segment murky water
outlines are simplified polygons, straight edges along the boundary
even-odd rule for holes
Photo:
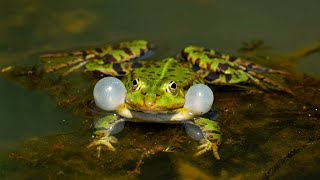
[[[262,2],[254,1],[186,0],[138,1],[94,0],[89,2],[69,1],[65,3],[33,0],[15,0],[0,3],[0,68],[13,65],[21,68],[0,77],[1,108],[0,145],[0,179],[69,178],[83,178],[89,176],[99,178],[130,178],[151,179],[176,178],[180,179],[245,178],[288,178],[319,177],[319,141],[320,73],[319,52],[307,57],[293,62],[285,58],[288,52],[311,46],[320,40],[319,7],[320,3],[315,0],[282,2],[274,1]],[[256,62],[292,72],[292,76],[281,81],[297,93],[297,97],[293,98],[282,94],[241,91],[232,89],[218,89],[215,93],[215,110],[219,113],[223,135],[223,143],[220,149],[221,161],[216,161],[210,152],[197,158],[192,156],[198,144],[188,137],[180,126],[172,125],[144,124],[128,123],[123,131],[118,136],[117,152],[104,152],[102,159],[95,159],[93,150],[85,148],[91,138],[91,123],[94,118],[92,114],[91,93],[96,78],[87,74],[76,73],[60,81],[47,77],[39,76],[38,70],[32,69],[41,67],[38,56],[44,52],[78,49],[134,39],[147,39],[156,45],[154,58],[161,58],[174,55],[189,43],[206,46],[234,54],[242,54],[237,50],[243,46],[243,42],[254,40],[263,40],[270,51],[264,56],[271,56],[270,61],[255,55],[251,58]],[[175,148],[173,153],[156,153],[147,157],[144,153],[158,146],[168,146],[168,142]],[[136,171],[140,159],[144,162]]]

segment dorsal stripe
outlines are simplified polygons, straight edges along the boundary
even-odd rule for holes
[[[166,74],[167,71],[170,64],[172,63],[173,59],[169,59],[165,64],[161,72],[161,77],[160,75],[159,79],[163,79]]]

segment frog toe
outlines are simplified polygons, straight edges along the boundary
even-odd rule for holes
[[[220,160],[220,157],[218,151],[218,147],[217,143],[212,143],[212,148],[214,157],[218,160]]]
[[[111,143],[117,143],[117,139],[115,137],[111,136],[109,137],[103,137],[97,140],[95,140],[88,145],[87,148],[97,147],[97,156],[99,159],[100,155],[100,154],[102,147],[106,147],[106,149],[112,151],[116,151],[116,150]]]
[[[195,152],[195,156],[199,156],[203,154],[208,151],[212,150],[213,152],[214,157],[218,160],[220,160],[220,157],[218,153],[218,144],[216,142],[212,142],[208,140],[207,139],[204,143],[197,147],[199,148],[196,149],[200,150],[196,153]]]

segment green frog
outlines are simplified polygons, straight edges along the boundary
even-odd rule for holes
[[[77,69],[84,66],[87,71],[97,71],[109,76],[98,81],[94,88],[93,94],[96,106],[106,111],[114,112],[114,114],[106,116],[96,121],[94,125],[94,130],[95,138],[87,147],[97,147],[99,157],[102,147],[112,151],[116,150],[113,145],[117,140],[113,135],[119,132],[123,129],[125,121],[142,122],[171,123],[179,123],[183,124],[188,135],[195,140],[200,142],[196,156],[203,154],[208,151],[212,151],[215,158],[220,160],[218,148],[221,143],[221,132],[218,122],[202,116],[210,111],[214,100],[214,96],[212,91],[205,83],[216,85],[233,85],[246,82],[251,81],[263,89],[271,88],[288,93],[293,94],[290,90],[271,80],[259,74],[260,72],[273,73],[284,75],[288,73],[282,71],[267,68],[251,63],[240,58],[202,47],[194,46],[185,47],[181,52],[178,57],[171,57],[160,60],[141,60],[139,57],[147,56],[150,51],[152,46],[147,41],[141,40],[134,40],[104,47],[66,53],[46,54],[41,57],[46,58],[55,58],[60,57],[75,56],[75,59],[66,63],[55,65],[50,67],[46,67],[46,72],[52,72],[66,67],[73,66],[63,73],[64,76]],[[120,81],[117,77],[122,77]]]

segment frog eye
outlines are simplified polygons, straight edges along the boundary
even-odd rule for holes
[[[176,94],[177,90],[177,85],[174,81],[170,81],[167,86],[166,91],[172,94]]]
[[[140,89],[141,85],[141,82],[139,78],[135,79],[132,81],[132,89],[136,91]]]

